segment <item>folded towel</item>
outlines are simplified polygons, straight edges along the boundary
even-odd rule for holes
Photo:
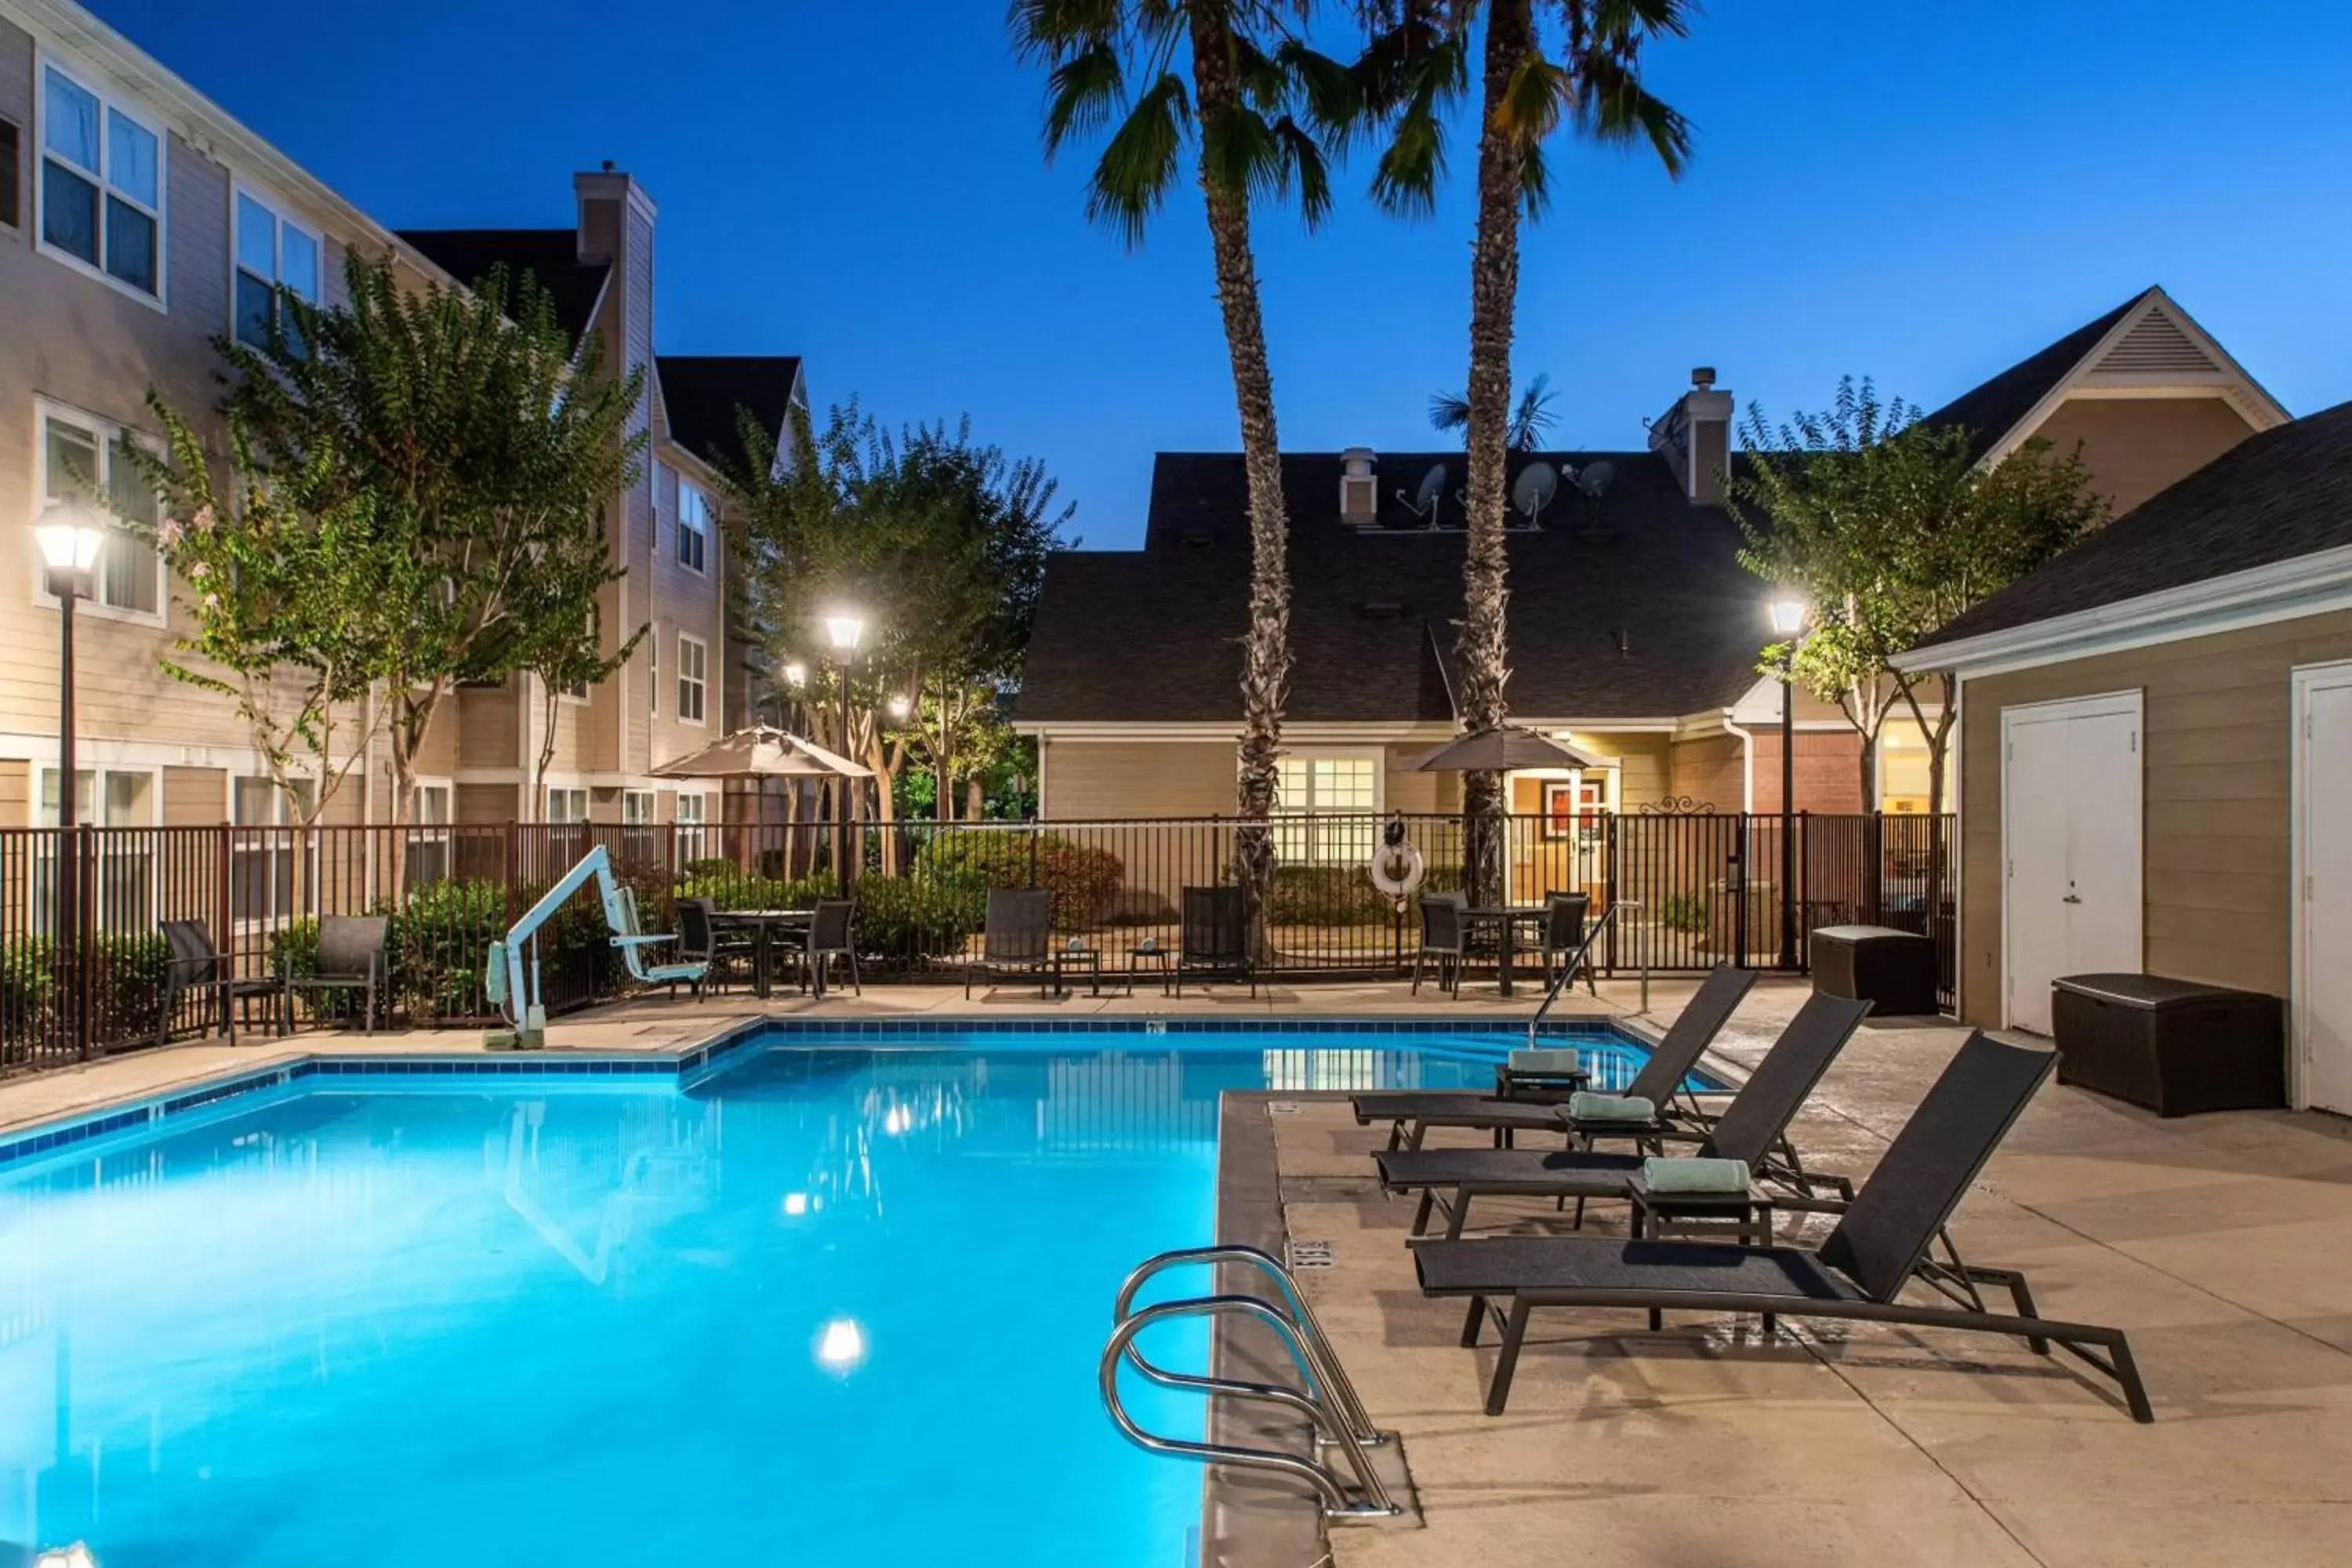
[[[1655,1105],[1649,1098],[1593,1092],[1580,1092],[1571,1095],[1567,1112],[1572,1121],[1618,1121],[1647,1124],[1656,1119]]]
[[[1581,1070],[1579,1051],[1573,1048],[1517,1048],[1511,1051],[1508,1065],[1513,1073],[1527,1075],[1567,1075]]]
[[[1643,1180],[1654,1193],[1745,1195],[1750,1191],[1750,1172],[1745,1163],[1737,1160],[1712,1158],[1651,1158],[1643,1161]]]

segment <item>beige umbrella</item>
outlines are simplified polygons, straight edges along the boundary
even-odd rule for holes
[[[1412,764],[1414,770],[1429,772],[1501,772],[1536,768],[1592,769],[1608,766],[1608,761],[1518,725],[1502,725],[1477,731],[1460,737],[1423,756]]]
[[[670,778],[873,777],[872,770],[784,730],[763,725],[735,731],[704,748],[651,770],[656,776]]]

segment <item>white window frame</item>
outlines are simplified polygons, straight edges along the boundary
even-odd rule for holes
[[[713,519],[705,489],[681,474],[677,475],[674,557],[680,567],[698,575],[707,575]],[[692,560],[688,560],[688,540],[693,540]]]
[[[587,824],[589,817],[589,791],[583,785],[551,785],[546,787],[542,819],[547,825],[570,826]],[[577,813],[559,816],[557,803],[560,796],[565,801],[567,807],[576,805]]]
[[[701,727],[707,725],[709,700],[709,645],[704,640],[681,631],[677,635],[677,693],[675,719],[681,724]],[[688,651],[690,647],[698,657],[691,662],[701,673],[689,675]],[[694,691],[693,714],[688,716],[687,698],[689,687]]]
[[[227,331],[232,340],[241,343],[237,281],[239,273],[247,272],[239,254],[240,202],[251,201],[272,218],[272,277],[268,279],[275,307],[275,289],[283,283],[284,231],[290,227],[311,241],[318,251],[318,272],[314,290],[306,301],[313,307],[320,306],[326,287],[327,247],[323,231],[289,216],[290,205],[260,187],[233,179],[229,197],[227,253],[229,261],[228,313]]]
[[[403,897],[420,885],[414,870],[419,847],[437,847],[439,874],[429,881],[446,881],[453,873],[455,803],[455,780],[441,776],[425,775],[413,779],[407,823],[403,833]],[[447,803],[444,815],[436,820],[425,820],[421,810],[425,799],[436,793]]]
[[[658,657],[659,637],[656,635],[646,639],[646,646],[648,651],[649,689],[648,714],[657,717],[660,711],[659,699],[661,689],[661,668]]]
[[[149,823],[114,830],[118,832],[153,832],[163,826],[163,769],[159,765],[77,762],[76,773],[88,772],[93,775],[92,819],[76,816],[80,825],[103,829],[107,782],[112,775],[139,775],[148,780]],[[103,928],[119,932],[152,931],[161,904],[161,837],[150,840],[145,852],[145,909],[127,923]],[[37,827],[52,827],[45,804],[47,780],[58,776],[61,794],[71,783],[62,778],[57,758],[33,763],[27,801],[28,825]],[[26,878],[37,902],[33,913],[34,930],[53,932],[57,894],[54,881],[44,882],[38,874]],[[102,879],[109,872],[103,862],[110,858],[101,851],[96,875]]]
[[[682,866],[692,860],[704,858],[708,840],[709,792],[680,790],[674,797],[673,830],[677,837],[677,864]]]
[[[651,789],[625,788],[621,792],[622,826],[632,827],[645,827],[656,825],[658,809],[657,792]]]
[[[31,191],[29,232],[38,252],[121,294],[165,313],[169,313],[169,210],[172,139],[160,119],[121,94],[97,85],[97,76],[47,50],[37,48],[32,79]],[[98,100],[100,110],[98,132],[100,172],[74,169],[79,176],[93,179],[100,192],[98,216],[99,264],[95,265],[46,240],[47,98],[47,75],[51,70]],[[151,294],[106,269],[106,201],[112,195],[154,220],[156,289]],[[110,184],[110,117],[119,115],[154,139],[156,145],[156,203],[152,207]]]
[[[1312,792],[1313,764],[1319,762],[1362,763],[1370,767],[1373,796],[1370,805],[1328,806],[1313,798],[1303,804],[1283,802],[1278,795],[1274,815],[1277,865],[1333,866],[1359,863],[1369,855],[1384,805],[1386,765],[1385,749],[1376,746],[1297,747],[1287,748],[1277,762],[1277,790],[1282,763],[1302,764]],[[1321,816],[1365,818],[1364,843],[1328,846],[1311,819]],[[1305,853],[1284,853],[1285,837],[1305,840]]]
[[[266,838],[259,844],[244,844],[236,837],[237,828],[287,828],[299,826],[299,813],[284,789],[274,787],[275,782],[267,773],[244,772],[227,769],[222,820],[231,829],[231,899],[234,922],[239,931],[266,927],[296,915],[302,899],[295,879],[295,846],[289,841],[282,850]],[[276,857],[282,854],[288,858],[288,906],[279,908],[277,901],[278,879],[273,872],[267,883],[269,894],[263,911],[234,914],[238,860],[248,856]],[[239,823],[236,819],[236,785],[246,779],[273,785],[269,793],[271,809],[268,822]],[[300,846],[300,870],[310,888],[318,887],[318,835],[309,833]],[[315,795],[321,783],[316,772],[299,772],[293,776],[308,784]]]
[[[37,521],[49,490],[47,425],[53,418],[90,431],[95,436],[100,471],[92,478],[101,492],[111,494],[117,445],[127,438],[152,451],[159,446],[153,437],[79,408],[36,395],[34,404],[31,502],[34,515],[27,522]],[[156,626],[168,626],[171,594],[169,569],[159,548],[147,544],[154,555],[156,609],[150,611],[112,605],[95,595],[77,602],[77,616],[90,615]],[[46,588],[46,575],[36,552],[30,577],[35,605],[54,609],[58,602]],[[107,567],[102,545],[94,585],[102,590]],[[110,512],[104,525],[110,532],[128,531],[113,522]]]

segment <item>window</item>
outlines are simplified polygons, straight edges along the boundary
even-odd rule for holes
[[[681,477],[677,488],[677,557],[679,564],[698,573],[705,572],[708,542],[711,521],[708,501],[702,490]]]
[[[13,121],[0,119],[0,225],[14,228],[21,226],[20,127]]]
[[[126,438],[120,430],[93,419],[44,409],[42,453],[44,500],[76,500],[106,516],[110,527],[97,563],[97,602],[113,608],[150,616],[162,614],[162,563],[150,537],[156,521],[157,498],[120,447]]]
[[[548,791],[546,821],[551,825],[585,823],[588,819],[588,791],[583,787],[551,787]]]
[[[54,253],[72,258],[143,294],[161,300],[161,142],[153,131],[53,66],[45,67],[41,179],[42,243]]]
[[[143,931],[153,927],[155,846],[151,833],[121,830],[152,828],[155,778],[152,772],[101,768],[75,770],[76,823],[103,829],[91,847],[95,862],[90,886],[91,907],[83,912],[81,923],[90,929],[108,931]],[[53,929],[57,897],[56,868],[53,850],[36,868],[36,916],[44,930]],[[53,827],[59,824],[59,773],[54,766],[40,770],[40,825]]]
[[[231,916],[236,921],[262,921],[290,916],[296,910],[295,872],[298,837],[309,838],[292,830],[310,805],[316,786],[310,779],[293,779],[291,797],[267,775],[234,777],[231,787]],[[306,867],[315,872],[316,844],[303,845]]]
[[[235,195],[235,285],[232,303],[233,327],[238,340],[257,348],[267,347],[271,327],[281,320],[279,287],[313,305],[319,303],[322,249],[319,236],[287,218],[242,188]],[[295,325],[289,317],[283,322],[290,337]]]
[[[677,700],[677,717],[682,722],[697,724],[704,723],[707,668],[707,646],[700,640],[680,633],[677,641],[678,662]]]
[[[1278,762],[1276,837],[1276,859],[1286,864],[1348,864],[1368,860],[1377,836],[1381,761],[1377,754],[1286,754]]]
[[[681,792],[677,797],[676,820],[677,830],[677,855],[680,865],[706,856],[706,837],[704,830],[708,795],[704,794]]]
[[[451,852],[452,786],[446,783],[420,783],[414,787],[409,827],[404,839],[404,874],[408,888],[445,880],[448,876]]]
[[[622,793],[622,855],[633,862],[654,858],[658,856],[660,846],[656,822],[656,796],[652,790],[625,789]]]
[[[657,715],[659,710],[659,694],[661,688],[661,680],[658,658],[658,636],[646,638],[645,645],[647,650],[648,689],[647,697],[649,713]]]

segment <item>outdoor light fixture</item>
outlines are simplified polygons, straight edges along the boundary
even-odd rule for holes
[[[824,616],[824,623],[831,647],[837,652],[845,655],[855,652],[862,640],[865,626],[863,616],[848,612],[836,612]]]
[[[61,500],[48,503],[33,529],[48,574],[47,591],[60,599],[90,596],[92,573],[104,532],[86,509],[72,501]]]
[[[888,711],[894,719],[902,720],[906,719],[911,710],[911,700],[904,694],[896,694],[889,699],[887,704]]]
[[[58,826],[62,831],[77,826],[78,775],[75,744],[75,607],[78,600],[95,595],[94,568],[104,536],[99,519],[79,501],[60,498],[45,507],[33,530],[46,566],[45,588],[57,599],[59,612],[59,719]],[[77,945],[79,916],[76,876],[56,878],[56,927],[62,973],[69,978],[63,988],[68,1037],[80,1043],[87,1020],[79,1000]],[[59,1556],[58,1562],[72,1564],[71,1556]],[[86,1552],[78,1544],[66,1552]]]
[[[1785,597],[1773,600],[1769,607],[1770,621],[1774,631],[1782,637],[1794,637],[1803,629],[1807,607],[1802,600],[1791,597]]]
[[[1770,602],[1769,614],[1773,629],[1783,640],[1780,727],[1780,960],[1783,969],[1795,970],[1798,961],[1798,912],[1794,883],[1796,864],[1793,753],[1794,748],[1793,702],[1795,639],[1803,631],[1808,607],[1802,599],[1785,595]]]
[[[791,661],[782,666],[782,676],[787,683],[796,689],[805,685],[808,675],[807,666],[798,661]]]

